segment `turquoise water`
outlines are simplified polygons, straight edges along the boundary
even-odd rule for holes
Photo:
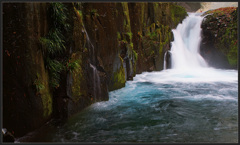
[[[90,106],[80,113],[69,119],[67,123],[45,134],[43,138],[48,142],[95,142],[99,143],[120,142],[146,142],[150,143],[155,142],[216,142],[238,142],[238,90],[237,71],[233,70],[224,70],[208,69],[207,73],[191,74],[191,75],[170,70],[160,72],[144,73],[135,77],[133,81],[128,81],[125,88],[110,92],[110,100],[105,102],[99,102]]]

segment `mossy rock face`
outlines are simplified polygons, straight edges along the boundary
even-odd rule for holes
[[[174,4],[175,5],[171,5],[170,10],[171,8],[171,18],[173,22],[173,27],[176,27],[179,23],[180,22],[187,16],[187,12],[186,12],[185,8],[184,8],[181,6]]]
[[[208,61],[209,65],[219,68],[232,68],[237,69],[237,64],[238,60],[237,55],[237,43],[238,45],[237,36],[237,8],[235,7],[228,7],[226,8],[221,8],[214,10],[208,11],[204,13],[205,17],[203,21],[201,26],[203,31],[202,36],[201,53],[204,58]]]
[[[171,31],[174,28],[185,18],[187,14],[184,8],[173,3],[161,2],[162,3],[155,2],[153,3],[129,3],[129,10],[131,26],[131,30],[133,34],[133,38],[132,38],[134,50],[135,50],[138,57],[137,62],[136,69],[136,73],[140,73],[144,71],[153,71],[157,70],[158,71],[163,69],[164,55],[165,52],[170,49],[170,43],[173,38]]]
[[[38,127],[50,119],[54,113],[63,107],[71,115],[78,112],[93,103],[93,87],[101,87],[101,93],[96,101],[108,100],[108,91],[115,90],[125,86],[126,80],[132,80],[135,75],[144,71],[162,70],[164,52],[169,49],[169,44],[172,39],[171,30],[185,17],[183,9],[172,3],[127,3],[69,3],[65,4],[59,3],[52,4],[48,3],[8,3],[4,4],[4,8],[3,23],[4,27],[3,46],[3,91],[3,100],[4,104],[11,104],[3,106],[3,124],[9,131],[14,131],[16,136],[20,136]],[[39,40],[49,44],[54,41],[53,37],[46,37],[55,24],[64,39],[58,39],[59,44],[63,48],[56,53],[52,51],[48,54],[44,49]],[[46,56],[61,67],[61,71],[56,70],[58,74],[59,80],[53,87],[51,84],[52,72],[46,64]],[[52,13],[48,13],[48,8],[55,5],[59,9],[64,8],[68,14],[60,10],[56,17],[52,17]],[[100,78],[99,86],[94,86],[93,75],[93,70],[90,66],[91,63],[94,66]],[[55,44],[52,50],[59,46]],[[55,102],[60,102],[54,107]],[[70,96],[67,92],[71,90]],[[68,102],[63,103],[67,98]],[[71,81],[71,85],[67,84]]]
[[[73,83],[72,84],[72,98],[74,102],[78,102],[81,97],[86,96],[87,92],[86,94],[87,89],[86,91],[83,86],[83,82],[85,82],[84,76],[83,72],[84,73],[81,66],[82,66],[82,57],[80,53],[81,52],[76,52],[78,53],[73,53],[71,57],[71,60],[69,61],[75,61],[78,65],[78,67],[76,68],[71,72],[72,76]]]
[[[113,88],[112,86],[111,90],[114,90],[124,87],[126,82],[125,76],[125,72],[122,65],[121,66],[117,72],[114,72],[113,81],[114,79]]]
[[[115,60],[115,63],[118,63],[118,65],[116,65],[114,69],[115,69],[114,73],[112,75],[109,87],[109,91],[113,91],[114,90],[119,89],[125,86],[126,81],[126,77],[125,72],[123,65],[124,62],[122,58],[121,57],[120,55],[119,58],[118,56]]]

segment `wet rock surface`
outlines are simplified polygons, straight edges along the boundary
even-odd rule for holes
[[[201,26],[202,28],[202,43],[200,47],[201,55],[206,59],[210,66],[217,67],[215,68],[220,68],[237,69],[237,43],[238,45],[237,36],[237,13],[238,9],[235,7],[229,7],[225,8],[222,8],[205,12],[205,17],[203,21]]]

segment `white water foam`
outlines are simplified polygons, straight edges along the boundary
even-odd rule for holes
[[[199,49],[201,40],[201,23],[203,19],[199,14],[195,13],[189,13],[189,16],[185,19],[183,20],[182,24],[179,24],[176,29],[172,30],[174,35],[174,40],[172,43],[171,51],[172,68],[175,69],[181,69],[179,70],[188,69],[194,69],[198,68],[207,67],[207,63],[205,61],[199,53]]]

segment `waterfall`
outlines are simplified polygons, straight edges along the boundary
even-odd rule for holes
[[[93,64],[96,64],[95,52],[94,49],[95,49],[94,46],[90,40],[89,36],[85,28],[84,23],[83,26],[83,32],[85,32],[88,46],[91,48],[89,49],[92,54],[91,57],[92,55],[92,63],[93,63],[92,65],[90,62],[90,67],[92,68],[93,72],[93,89],[94,101],[96,101],[100,99],[101,91],[100,84],[101,86],[100,79],[97,68]]]
[[[164,65],[164,70],[168,69],[167,68],[167,59],[166,61],[167,50],[164,55],[164,63],[163,67]]]
[[[85,32],[88,46],[92,49],[89,50],[92,51],[92,61],[95,62],[95,57],[94,46],[90,40],[89,36],[84,25],[85,24],[82,24],[83,28],[83,30],[81,31]]]
[[[100,78],[98,74],[98,71],[94,65],[90,64],[90,66],[93,70],[93,83],[94,87],[93,85],[94,97],[95,102],[97,100],[97,96],[101,94],[100,83]]]
[[[204,18],[199,15],[202,13],[188,13],[188,17],[184,19],[182,23],[178,25],[176,29],[172,30],[174,35],[174,41],[170,43],[172,44],[171,51],[171,65],[173,69],[182,69],[180,70],[187,69],[191,69],[207,67],[207,63],[205,61],[199,53],[200,44],[201,40],[201,23],[203,19]]]

